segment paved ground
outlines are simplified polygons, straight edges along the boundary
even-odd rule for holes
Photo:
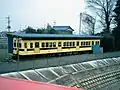
[[[102,58],[115,57],[116,57],[120,56],[120,52],[112,52],[112,53],[96,54],[91,54],[77,55],[71,56],[57,57],[53,57],[45,59],[34,60],[26,61],[22,61],[18,63],[1,63],[0,66],[0,73],[11,72],[11,71],[24,70],[36,68],[40,68],[53,66],[64,65],[75,63],[85,62],[88,61]]]

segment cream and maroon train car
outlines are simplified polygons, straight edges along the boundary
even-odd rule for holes
[[[88,51],[92,51],[92,46],[95,45],[100,45],[100,38],[102,37],[98,36],[90,36],[86,35],[88,36],[72,35],[68,35],[52,34],[33,34],[17,33],[13,33],[11,34],[7,34],[8,38],[8,49],[9,53],[12,53],[14,55],[18,55],[18,54],[22,56],[29,55],[46,54],[64,53],[71,52],[79,52]]]

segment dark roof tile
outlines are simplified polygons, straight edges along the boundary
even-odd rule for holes
[[[6,35],[9,36],[17,37],[26,38],[50,38],[48,37],[53,38],[101,38],[101,36],[97,36],[83,35],[69,35],[65,34],[67,35],[63,34],[30,34],[22,33],[18,32],[20,33],[10,33]]]
[[[52,27],[56,30],[66,30],[64,31],[70,30],[75,31],[69,26],[54,26]]]

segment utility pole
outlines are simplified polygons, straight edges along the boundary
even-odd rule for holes
[[[19,42],[23,39],[19,37],[17,37],[17,68],[19,72],[19,66],[20,56],[19,56],[20,54],[19,50],[21,46],[20,45],[21,42]]]
[[[82,24],[81,26],[82,22],[82,13],[80,13],[80,17],[79,26],[79,36],[81,31],[82,32],[81,28]]]
[[[11,28],[10,23],[10,16],[9,16],[7,17],[6,17],[8,25],[7,26],[8,31],[9,33]]]
[[[19,41],[20,41],[18,36],[17,39],[17,69],[19,72]]]

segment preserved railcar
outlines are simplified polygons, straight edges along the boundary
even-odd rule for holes
[[[31,55],[48,54],[62,53],[75,52],[92,51],[92,46],[95,45],[100,45],[100,38],[102,37],[98,36],[92,36],[84,35],[86,36],[82,35],[81,36],[79,35],[68,35],[52,34],[33,34],[17,33],[13,33],[11,34],[7,34],[8,38],[8,43],[9,53],[12,53],[14,55],[18,55],[18,54],[22,56]]]

